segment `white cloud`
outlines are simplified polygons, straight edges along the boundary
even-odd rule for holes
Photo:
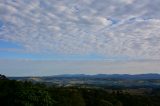
[[[135,0],[119,0],[121,1],[128,4],[132,4]]]
[[[37,53],[42,52],[69,54],[95,54],[115,56],[123,56],[147,58],[156,59],[160,57],[160,13],[159,15],[160,7],[159,8],[160,0],[118,0],[76,0],[78,1],[70,0],[63,0],[59,1],[55,0],[27,0],[29,1],[21,0],[22,1],[16,0],[13,1],[9,0],[0,0],[0,20],[4,23],[1,29],[0,34],[0,39],[16,42],[21,44],[27,52]]]

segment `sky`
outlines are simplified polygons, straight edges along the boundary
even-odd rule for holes
[[[160,5],[160,0],[0,0],[0,73],[9,76],[39,76],[63,74],[100,74],[98,73],[107,74],[128,74],[151,73],[160,73]]]

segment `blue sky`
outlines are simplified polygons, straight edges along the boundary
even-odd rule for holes
[[[1,62],[0,72],[9,75],[40,75],[74,73],[82,73],[86,74],[107,73],[132,73],[130,74],[139,73],[160,73],[160,32],[160,13],[159,0],[83,0],[20,0],[1,0],[0,3],[0,64]],[[50,67],[40,71],[37,67],[42,67],[40,66]],[[87,62],[85,67],[79,65]],[[63,65],[57,65],[56,61],[62,61],[59,64]],[[30,64],[29,70],[25,64]],[[21,63],[23,67],[19,68],[19,63]],[[3,65],[8,63],[9,66]],[[97,64],[97,68],[93,67]],[[120,63],[123,67],[119,67]],[[13,72],[9,72],[12,68]],[[25,73],[28,69],[29,73]],[[149,68],[148,69],[149,65],[153,67]],[[66,64],[70,61],[69,65]],[[45,65],[41,65],[42,62]],[[109,67],[108,69],[105,65]],[[125,63],[129,62],[129,64]]]

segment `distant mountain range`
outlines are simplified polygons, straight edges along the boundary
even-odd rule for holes
[[[61,75],[49,76],[52,77],[64,77],[73,78],[71,77],[77,78],[75,77],[80,78],[80,77],[87,78],[114,78],[118,79],[116,78],[121,79],[160,79],[160,74],[148,73],[150,74],[137,74],[133,75],[127,74],[100,74],[92,75],[78,74],[65,74]]]
[[[148,73],[150,74],[137,74],[133,75],[127,74],[99,74],[93,75],[79,74],[64,74],[60,75],[46,76],[36,76],[33,78],[47,78],[51,79],[49,78],[109,78],[113,79],[111,78],[116,79],[160,79],[160,74]],[[23,78],[22,79],[28,78],[32,78],[34,77],[33,76],[29,77],[31,76],[27,77],[8,77],[12,79],[17,79],[21,78],[19,79]]]

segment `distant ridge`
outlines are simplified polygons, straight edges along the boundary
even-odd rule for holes
[[[43,78],[47,79],[58,78],[99,78],[108,79],[106,78],[115,79],[160,79],[160,74],[153,73],[150,73],[146,74],[133,74],[135,75],[127,74],[97,74],[93,75],[81,74],[64,74],[60,75],[46,76],[35,76],[19,77],[7,77],[11,79],[17,79],[15,80],[20,79],[24,80],[22,79],[35,78]]]
[[[133,74],[135,75],[127,74],[99,74],[93,75],[79,74],[67,74],[59,75],[49,76],[52,77],[82,77],[93,78],[91,77],[96,78],[113,78],[128,79],[160,79],[160,74],[150,73],[146,74]]]

